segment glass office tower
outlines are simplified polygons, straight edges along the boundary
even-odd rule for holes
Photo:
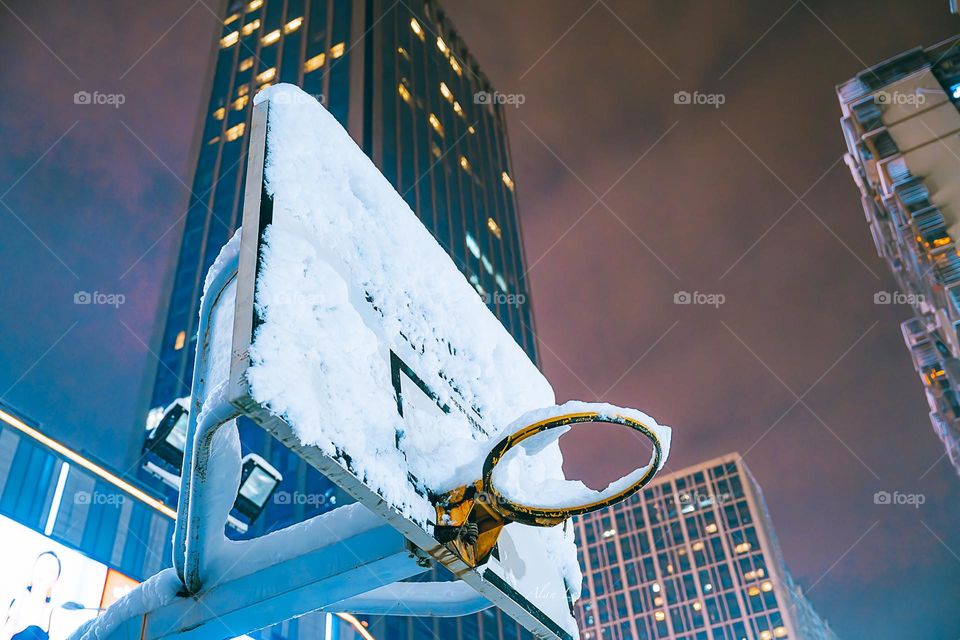
[[[380,0],[226,0],[209,73],[210,99],[198,128],[197,161],[181,244],[157,350],[160,360],[147,403],[154,420],[177,399],[189,396],[196,343],[198,312],[205,273],[242,219],[242,197],[253,96],[262,88],[280,82],[297,84],[324,104],[387,177],[506,328],[536,363],[537,354],[503,104],[441,8],[433,1],[411,3]],[[256,535],[320,514],[346,499],[331,483],[253,425],[240,420],[242,452],[260,455],[283,479],[261,515],[246,532],[228,531],[231,535]],[[171,506],[176,504],[180,462],[175,454],[182,449],[182,431],[172,427],[162,443],[150,442],[141,478],[153,481]],[[315,615],[291,622],[279,633],[286,638],[315,632],[303,625]],[[410,621],[419,628],[432,622]],[[519,633],[517,626],[505,620],[507,627]],[[500,625],[500,614],[487,614]]]
[[[866,70],[836,88],[843,114],[841,124],[848,150],[845,158],[861,194],[861,202],[878,253],[887,263],[897,283],[899,291],[875,293],[877,304],[910,304],[915,315],[900,326],[928,400],[930,420],[954,467],[960,472],[960,268],[960,189],[957,159],[960,155],[960,48],[957,36],[928,49],[914,49]]]
[[[259,89],[277,82],[295,83],[322,101],[383,172],[526,351],[537,359],[504,114],[478,66],[435,2],[405,4],[383,0],[252,0],[228,4],[218,45],[210,99],[200,137],[199,154],[171,295],[167,308],[157,373],[150,406],[162,406],[189,393],[203,276],[240,221],[247,138],[253,96]]]
[[[407,3],[382,0],[232,0],[225,4],[222,30],[215,44],[215,58],[210,74],[211,95],[199,132],[197,164],[180,249],[158,350],[160,359],[148,405],[155,415],[176,399],[189,395],[195,349],[199,305],[205,273],[241,220],[243,183],[253,95],[264,87],[280,82],[295,83],[322,102],[385,174],[520,345],[536,361],[536,349],[504,112],[482,71],[436,3]],[[252,425],[240,424],[244,452],[260,454],[284,477],[277,495],[326,495],[331,486]],[[262,520],[278,527],[321,512],[316,501],[303,497],[280,504],[271,500]],[[151,474],[165,479],[167,499],[175,503],[179,465],[148,454]]]
[[[582,638],[586,640],[770,640],[788,637],[795,640],[835,640],[836,636],[815,612],[787,571],[760,487],[738,454],[730,454],[657,478],[648,487],[621,504],[576,520],[581,567],[584,571],[584,591],[577,608]]]

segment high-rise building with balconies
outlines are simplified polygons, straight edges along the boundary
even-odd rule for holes
[[[899,292],[877,293],[877,302],[902,302],[911,304],[915,316],[901,324],[903,334],[927,396],[931,421],[954,467],[960,471],[960,269],[960,172],[957,167],[960,156],[960,48],[956,37],[927,49],[916,48],[866,70],[836,88],[843,114],[841,124],[848,150],[845,158],[859,190],[865,215],[880,257],[886,261],[898,284]]]
[[[583,595],[577,607],[582,639],[587,640],[776,640],[836,640],[835,634],[817,614],[787,569],[760,487],[738,454],[730,454],[658,477],[641,492],[611,508],[576,519],[580,563],[584,573]]]

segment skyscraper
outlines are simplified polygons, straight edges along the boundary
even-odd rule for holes
[[[928,49],[914,49],[868,69],[836,88],[843,114],[841,123],[848,150],[845,158],[862,197],[861,202],[879,255],[887,262],[900,291],[875,293],[875,303],[903,303],[912,305],[914,316],[902,323],[903,335],[925,390],[934,429],[943,442],[952,465],[960,472],[960,336],[960,248],[956,242],[960,234],[960,179],[956,168],[960,145],[957,133],[960,128],[960,51],[956,37]]]
[[[181,243],[158,350],[160,360],[147,404],[153,417],[190,392],[200,299],[205,273],[240,222],[252,97],[262,88],[278,82],[295,83],[322,102],[386,176],[524,350],[536,362],[537,354],[503,104],[436,1],[409,3],[384,0],[228,0],[224,3],[223,27],[213,47],[214,60],[209,75],[211,95],[198,128],[197,161]],[[258,535],[329,510],[340,495],[329,482],[257,427],[242,420],[239,425],[244,453],[258,454],[282,479],[275,495],[245,535]],[[164,479],[167,501],[175,504],[184,422],[174,408],[164,432],[151,441],[144,476]],[[280,636],[316,635],[316,615],[283,624]],[[505,627],[505,637],[519,637],[520,627],[499,613],[487,612],[485,618]],[[433,621],[396,620],[396,625],[411,623],[419,630]],[[471,617],[463,625],[477,625],[478,617]],[[486,622],[486,638],[495,629]]]
[[[385,0],[231,0],[227,6],[199,146],[199,155],[171,294],[167,307],[156,378],[150,406],[161,406],[189,393],[199,304],[204,274],[239,223],[252,96],[261,88],[277,82],[295,83],[322,101],[395,186],[532,359],[536,354],[504,112],[478,65],[435,2],[407,4]]]
[[[409,4],[384,0],[230,0],[224,4],[223,27],[213,47],[215,59],[210,72],[211,98],[205,109],[197,143],[198,157],[182,240],[159,345],[159,363],[148,403],[155,417],[173,401],[190,393],[200,297],[205,273],[240,221],[247,143],[253,94],[276,82],[295,83],[324,103],[397,189],[509,331],[535,361],[536,351],[503,105],[442,10],[433,2]],[[240,424],[243,450],[262,455],[284,479],[277,495],[291,496],[286,504],[269,503],[263,521],[275,526],[299,520],[321,511],[315,500],[295,501],[297,492],[324,495],[331,486],[252,424]],[[151,457],[150,473],[166,480],[168,501],[175,501],[179,469],[174,445],[173,456]]]
[[[625,640],[671,639],[676,640],[731,640],[789,638],[796,640],[835,640],[835,635],[814,611],[792,579],[784,561],[760,487],[738,454],[728,455],[659,477],[643,490],[621,504],[576,520],[577,534],[585,580],[583,596],[578,605],[582,639]]]

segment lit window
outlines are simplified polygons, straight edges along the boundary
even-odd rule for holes
[[[431,141],[431,152],[436,159],[440,159],[443,155],[441,150],[437,144]]]
[[[257,83],[263,83],[271,81],[275,78],[276,74],[276,67],[272,67],[263,71],[256,76]]]
[[[950,94],[953,99],[960,99],[960,83],[953,85],[950,89]]]
[[[320,68],[325,64],[326,53],[321,53],[315,56],[314,56],[307,60],[304,64],[304,71],[308,73]]]
[[[471,134],[475,134],[475,129],[472,125],[468,127],[468,132]]]
[[[711,523],[706,525],[705,530],[706,532],[711,533],[715,533],[719,530],[718,529],[717,525],[715,523]]]
[[[438,49],[445,55],[449,55],[449,50],[446,44],[441,37],[437,36],[436,42]]]
[[[251,0],[247,5],[246,12],[251,12],[256,10],[260,8],[263,4],[263,0]]]
[[[464,113],[462,108],[459,102],[455,101],[453,103],[453,109],[456,114],[462,117],[464,117]]]
[[[330,50],[330,55],[332,59],[336,59],[342,57],[345,52],[345,43],[341,42],[333,46]]]
[[[661,587],[658,583],[654,583],[651,587],[651,588],[654,593],[658,593],[661,591]]]
[[[245,129],[245,123],[240,123],[226,130],[224,135],[227,142],[234,141],[243,136]]]
[[[253,65],[253,57],[248,57],[240,62],[238,66],[238,71],[242,72],[250,69]]]
[[[407,60],[409,61],[410,60],[410,56],[406,49],[402,47],[398,47],[397,52],[403,57]]]
[[[443,128],[438,118],[432,113],[430,113],[428,119],[432,127],[439,135],[443,136],[444,134]]]
[[[668,564],[666,568],[667,569],[667,573],[671,574],[674,573],[674,567],[672,564]]]
[[[470,172],[471,166],[468,160],[465,156],[460,156],[459,161],[460,167],[465,171]]]
[[[263,36],[262,40],[262,44],[266,46],[274,43],[278,41],[281,35],[279,29],[276,29]]]
[[[756,577],[756,572],[754,571],[749,571],[744,574],[745,581],[746,580],[754,580]]]
[[[235,31],[220,39],[220,44],[221,48],[227,48],[237,43],[239,38],[239,33]]]
[[[692,603],[692,607],[694,611],[699,611],[703,608],[700,602],[696,601]]]
[[[462,76],[462,71],[461,67],[452,54],[449,58],[450,65],[454,71],[458,76]]]
[[[228,17],[224,22],[225,25],[229,25],[235,21],[240,17],[240,13],[235,13]]]
[[[761,584],[761,590],[764,592],[769,592],[773,590],[773,586],[771,582],[770,581],[766,581]]]
[[[301,27],[303,21],[303,17],[297,17],[284,25],[283,30],[286,35],[295,31]]]
[[[215,144],[220,141],[220,136],[215,136],[209,140],[207,144],[210,145]]]
[[[422,40],[426,39],[425,38],[424,30],[419,23],[415,18],[411,18],[410,22],[410,26],[413,32]]]
[[[470,252],[478,259],[481,255],[479,246],[475,239],[468,233],[466,236],[466,244]],[[659,590],[658,587],[655,591]]]
[[[761,640],[772,640],[773,636],[773,635],[770,630],[762,630],[759,636]]]
[[[751,543],[747,542],[743,542],[736,545],[735,550],[738,553],[745,553],[750,551],[752,547]]]
[[[939,238],[934,240],[933,245],[935,247],[939,247],[947,245],[953,242],[949,236],[947,237]]]
[[[218,120],[222,120],[225,116],[225,109],[224,107],[220,107],[213,112],[213,117]]]
[[[602,537],[605,538],[610,538],[615,536],[617,532],[616,533],[616,529],[612,528],[604,531],[603,530]]]
[[[498,239],[502,238],[502,231],[499,225],[492,217],[488,217],[487,224],[488,228]]]
[[[451,91],[447,85],[443,81],[440,84],[440,91],[444,98],[451,102],[453,101],[453,95]]]
[[[782,638],[787,636],[787,629],[783,626],[779,626],[774,629],[774,636],[778,638]]]
[[[707,593],[708,592],[712,591],[713,587],[712,584],[708,583],[707,583],[705,584],[704,585],[704,589]]]
[[[665,613],[662,611],[657,611],[654,613],[654,617],[656,621],[664,621],[666,617]]]
[[[177,335],[175,339],[174,350],[180,350],[184,347],[186,340],[186,335],[185,331],[180,331]]]
[[[248,36],[258,29],[261,24],[261,20],[258,18],[246,24],[242,27],[241,32],[244,36]]]
[[[662,596],[659,596],[655,597],[653,602],[655,606],[662,606],[664,602],[664,600]]]
[[[496,283],[501,289],[505,293],[509,291],[507,284],[505,280],[501,274],[496,274],[495,279]]]
[[[237,89],[237,95],[239,96],[243,96],[248,94],[249,92],[249,85],[247,84],[242,84],[244,85],[240,85]]]
[[[502,180],[505,185],[510,191],[514,190],[514,182],[505,170],[502,174]]]
[[[765,575],[765,571],[763,568],[759,568],[756,570],[756,574],[759,578],[763,578]]]
[[[748,590],[748,595],[752,597],[755,597],[760,595],[760,589],[756,586],[751,586]]]
[[[492,264],[489,259],[485,255],[481,255],[480,258],[482,264],[484,268],[489,274],[493,275],[493,268]]]
[[[233,110],[240,111],[247,105],[249,101],[249,95],[245,95],[236,99],[233,103]]]
[[[701,551],[705,548],[703,542],[698,541],[692,545],[692,549],[695,551]]]
[[[411,101],[411,95],[408,89],[407,89],[402,83],[398,85],[398,92],[402,99],[409,104]]]

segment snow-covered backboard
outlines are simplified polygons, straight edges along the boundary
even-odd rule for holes
[[[579,595],[581,578],[571,526],[534,527],[512,522],[504,527],[491,556],[474,567],[435,538],[437,511],[431,498],[480,479],[486,457],[521,417],[555,404],[552,388],[398,193],[338,123],[317,101],[292,85],[277,85],[257,94],[251,130],[233,326],[228,399],[354,497],[390,523],[417,547],[541,638],[578,638],[572,605]],[[543,438],[504,465],[502,485],[551,499],[550,487],[564,485],[557,434]],[[668,433],[647,470],[648,479],[667,457]],[[655,421],[638,414],[656,429]]]

